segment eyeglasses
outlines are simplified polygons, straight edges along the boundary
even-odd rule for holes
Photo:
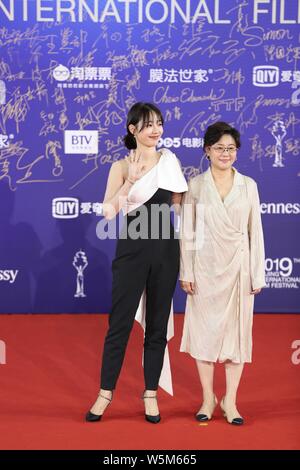
[[[224,151],[228,150],[228,153],[232,155],[236,153],[238,149],[234,146],[225,147],[221,145],[218,145],[210,147],[214,149],[216,153],[220,154],[224,153]]]

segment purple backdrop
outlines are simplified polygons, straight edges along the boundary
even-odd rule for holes
[[[242,148],[238,155],[237,170],[254,178],[259,186],[265,236],[267,287],[256,300],[256,312],[300,312],[299,198],[300,154],[299,127],[300,81],[299,2],[222,1],[154,0],[144,2],[83,0],[56,1],[48,0],[35,1],[1,0],[0,5],[0,279],[1,313],[14,312],[106,312],[110,309],[111,261],[114,254],[115,240],[100,240],[95,230],[100,219],[97,213],[104,194],[107,176],[112,162],[127,155],[122,143],[127,111],[133,103],[140,100],[153,102],[161,108],[165,117],[165,131],[161,144],[175,152],[180,159],[187,179],[208,168],[201,147],[205,127],[217,120],[226,120],[242,132]],[[177,289],[175,295],[175,311],[184,311],[185,296]]]

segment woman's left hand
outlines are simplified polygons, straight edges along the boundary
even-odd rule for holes
[[[261,288],[257,289],[253,289],[250,293],[250,294],[255,295],[260,293],[261,292]]]
[[[195,292],[195,286],[194,282],[186,281],[182,281],[181,279],[180,284],[181,288],[188,294],[193,295]]]

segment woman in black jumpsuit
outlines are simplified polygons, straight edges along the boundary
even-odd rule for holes
[[[122,365],[129,336],[132,329],[137,309],[144,290],[146,295],[146,324],[144,346],[144,367],[145,389],[144,397],[146,409],[145,417],[148,422],[156,423],[160,421],[156,400],[156,394],[163,364],[165,349],[167,342],[167,328],[173,295],[179,270],[179,244],[175,237],[170,213],[175,194],[176,202],[180,202],[180,193],[186,191],[186,183],[175,155],[166,149],[157,154],[155,146],[162,133],[162,117],[160,112],[154,105],[146,103],[136,103],[129,112],[127,123],[128,134],[125,138],[125,144],[129,149],[136,148],[136,152],[127,161],[128,168],[123,169],[125,161],[119,162],[119,167],[121,188],[113,198],[104,197],[104,211],[107,218],[112,218],[120,208],[119,199],[123,197],[123,210],[126,215],[122,232],[117,244],[116,256],[112,264],[113,277],[112,300],[112,308],[109,320],[109,329],[106,336],[102,360],[101,381],[101,388],[97,401],[86,416],[86,421],[99,421],[106,407],[110,403]],[[113,203],[110,215],[106,202],[108,200]],[[118,179],[116,174],[116,188]],[[124,178],[127,170],[128,176]]]

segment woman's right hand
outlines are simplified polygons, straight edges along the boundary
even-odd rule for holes
[[[180,281],[180,285],[183,290],[188,294],[193,295],[195,292],[195,284],[192,282],[184,281]]]
[[[136,150],[131,150],[130,155],[125,158],[128,164],[128,175],[127,179],[131,182],[134,183],[142,177],[145,172],[146,168],[140,161],[141,157],[141,153],[140,155]]]

